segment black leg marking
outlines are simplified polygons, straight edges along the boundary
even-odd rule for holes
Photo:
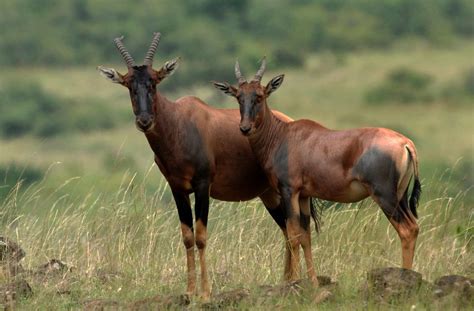
[[[280,202],[280,205],[278,207],[274,208],[267,208],[268,211],[274,220],[278,225],[281,229],[286,229],[286,214],[284,208],[284,207]]]
[[[209,201],[209,184],[206,180],[206,182],[199,182],[193,187],[195,192],[195,213],[196,221],[201,220],[205,227],[208,221]]]
[[[189,196],[172,190],[172,192],[177,208],[179,216],[180,222],[186,225],[192,230],[193,230],[193,223],[192,212],[190,204]]]

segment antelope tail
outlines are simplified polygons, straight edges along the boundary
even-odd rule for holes
[[[315,198],[310,198],[310,209],[311,217],[312,217],[315,224],[317,234],[321,232],[321,222],[322,206],[320,202]]]
[[[407,149],[414,167],[414,182],[412,192],[410,196],[409,203],[410,210],[413,215],[414,215],[416,219],[418,217],[417,212],[417,207],[419,203],[419,199],[422,191],[421,188],[421,184],[419,180],[418,160],[417,159],[416,150],[411,146],[407,146]]]

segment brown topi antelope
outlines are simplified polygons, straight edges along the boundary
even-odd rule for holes
[[[291,253],[290,264],[290,279],[297,279],[299,272],[299,246],[302,246],[309,276],[314,285],[318,285],[312,261],[309,219],[309,196],[336,202],[355,202],[370,196],[380,207],[401,238],[403,268],[412,269],[415,245],[419,229],[416,221],[417,215],[416,209],[421,191],[416,150],[412,141],[397,132],[383,128],[363,128],[337,131],[329,129],[311,120],[300,120],[289,123],[282,122],[276,118],[267,105],[267,98],[282,84],[284,75],[275,76],[265,87],[260,84],[265,68],[265,57],[260,68],[254,78],[249,82],[237,74],[238,88],[226,83],[213,82],[217,88],[236,98],[240,106],[240,131],[247,136],[253,151],[264,170],[271,185],[281,196],[286,214],[287,230]],[[408,203],[408,186],[413,175],[414,184],[412,193]]]
[[[179,99],[174,102],[167,99],[157,91],[156,86],[177,68],[177,59],[167,62],[158,70],[152,69],[152,62],[160,37],[156,32],[144,61],[144,65],[136,65],[132,57],[122,43],[123,37],[114,40],[115,44],[127,65],[128,71],[124,76],[111,68],[97,67],[101,74],[111,81],[122,85],[128,88],[136,121],[136,127],[144,133],[155,156],[155,161],[161,172],[169,183],[176,204],[181,225],[181,230],[187,258],[187,295],[196,293],[196,279],[194,245],[198,247],[201,269],[201,294],[204,299],[209,299],[210,290],[205,259],[209,197],[227,201],[243,201],[259,197],[286,237],[286,225],[279,195],[271,189],[263,171],[259,166],[247,140],[238,130],[239,112],[235,109],[217,109],[210,107],[196,97],[187,96]],[[196,230],[194,233],[192,213],[189,196],[193,192],[195,196],[195,206]],[[292,119],[274,110],[275,115],[283,122],[288,122]],[[288,248],[286,258],[285,272],[289,270],[289,260],[290,254]]]

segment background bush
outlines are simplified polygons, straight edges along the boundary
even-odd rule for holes
[[[93,109],[89,109],[91,105],[84,107],[79,103],[69,99],[63,99],[47,92],[35,81],[14,80],[5,84],[0,87],[0,135],[4,138],[13,138],[22,136],[28,134],[43,138],[50,137],[74,131],[80,131],[85,132],[98,129],[107,129],[113,127],[118,120],[118,116],[104,105],[100,103],[93,103]]]
[[[412,69],[402,67],[394,69],[390,72],[382,83],[368,91],[366,95],[366,99],[368,103],[383,103],[387,102],[410,103],[418,101],[424,102],[432,100],[434,96],[432,92],[429,88],[433,80],[430,75],[412,70]]]
[[[29,65],[65,65],[115,63],[123,63],[112,42],[113,38],[121,34],[126,35],[125,43],[138,62],[142,60],[154,31],[162,31],[163,39],[156,57],[156,67],[179,55],[186,66],[181,67],[173,83],[164,87],[170,88],[218,79],[231,79],[233,62],[238,58],[244,68],[254,68],[259,60],[265,53],[276,67],[302,65],[307,54],[318,51],[348,51],[367,48],[387,48],[400,39],[416,36],[434,44],[446,44],[458,37],[472,38],[474,29],[474,2],[467,0],[395,0],[389,1],[369,0],[347,1],[322,0],[314,1],[266,0],[260,1],[238,0],[223,1],[215,0],[182,1],[166,0],[141,0],[118,3],[112,0],[73,0],[69,1],[53,0],[36,1],[28,0],[6,0],[0,13],[0,28],[5,30],[0,35],[0,50],[9,52],[0,54],[0,65],[8,66]]]

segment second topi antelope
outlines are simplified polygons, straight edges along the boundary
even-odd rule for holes
[[[412,269],[416,239],[419,231],[416,208],[421,191],[419,179],[416,148],[410,139],[392,130],[383,128],[362,128],[347,130],[331,130],[311,120],[300,120],[288,123],[282,122],[273,114],[267,103],[267,98],[283,84],[284,75],[275,76],[266,86],[260,85],[265,68],[265,58],[254,78],[248,82],[240,73],[240,68],[236,62],[236,76],[239,84],[236,88],[228,83],[214,82],[215,86],[226,94],[236,98],[240,106],[240,130],[248,139],[252,149],[274,190],[280,194],[285,212],[288,238],[291,257],[290,261],[289,278],[293,280],[298,279],[299,269],[299,246],[303,248],[308,275],[314,285],[318,284],[312,260],[310,226],[310,196],[336,202],[356,202],[370,196],[380,207],[400,237],[402,249],[402,268]],[[408,193],[409,183],[413,178],[413,189],[409,199]]]

